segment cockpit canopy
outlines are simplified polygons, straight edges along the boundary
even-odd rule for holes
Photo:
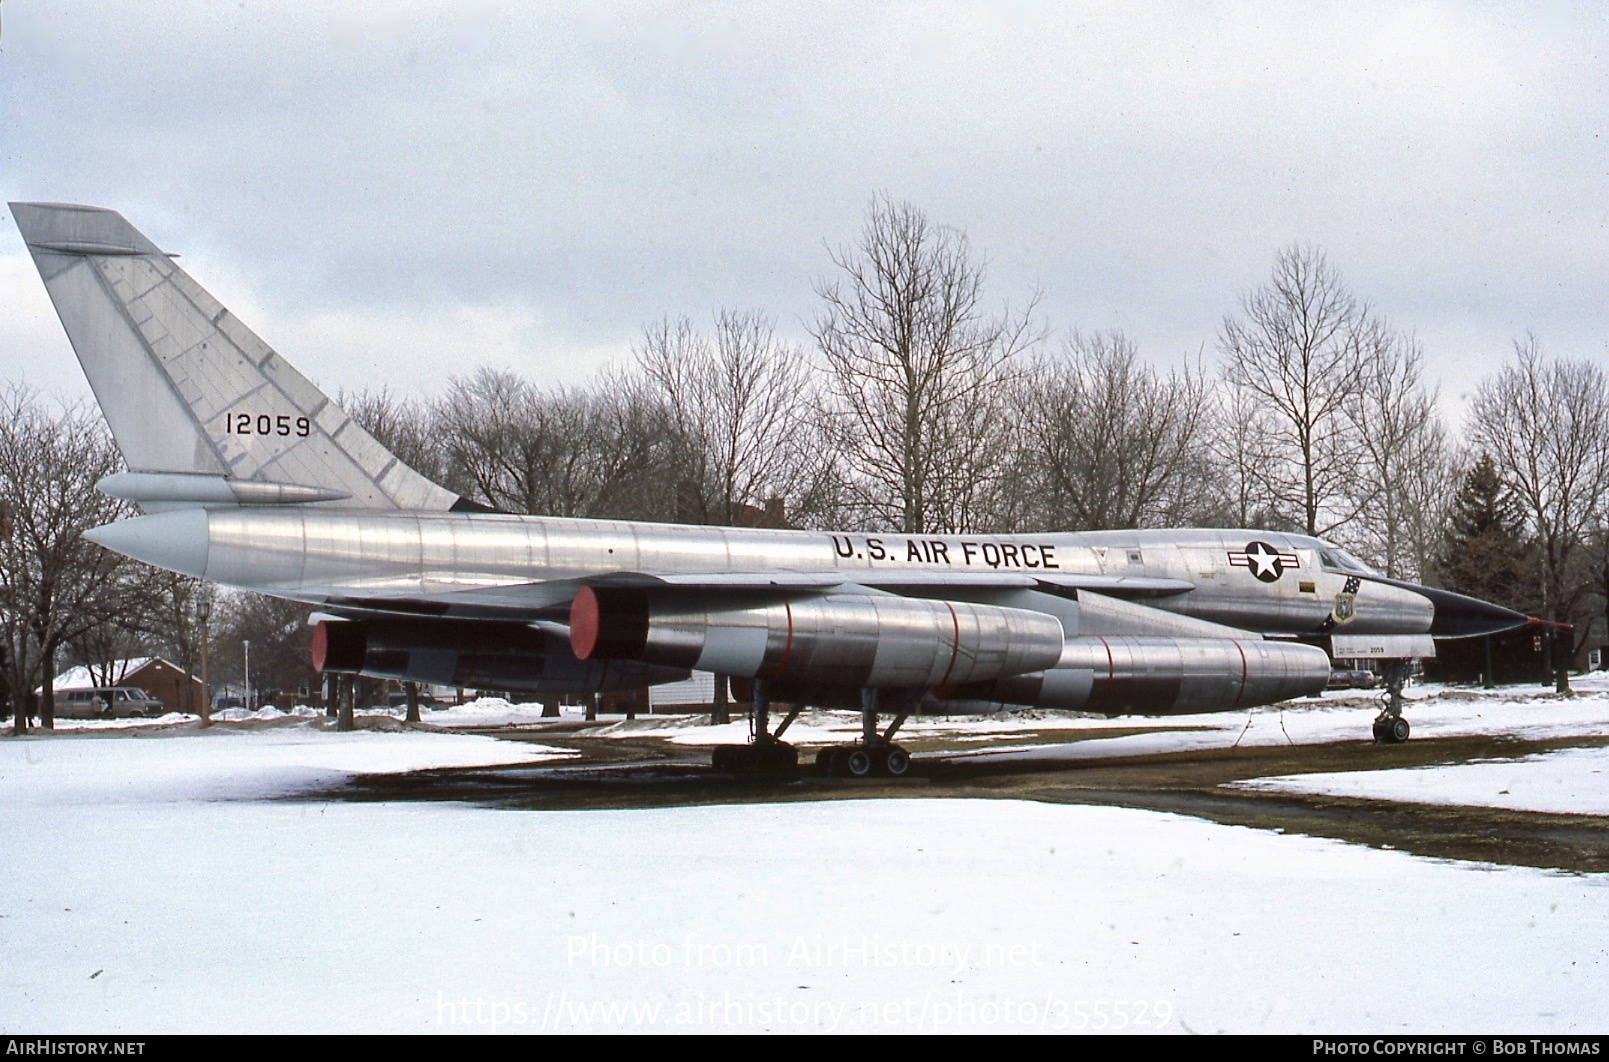
[[[1376,576],[1380,574],[1347,551],[1329,542],[1309,536],[1292,534],[1287,536],[1293,546],[1314,550],[1322,567],[1328,571],[1354,575]]]
[[[1374,571],[1355,557],[1344,550],[1334,547],[1321,547],[1317,552],[1321,564],[1326,570],[1363,575],[1376,575]]]

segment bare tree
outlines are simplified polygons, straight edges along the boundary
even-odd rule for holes
[[[42,686],[38,710],[42,725],[53,727],[55,662],[61,646],[78,634],[140,605],[130,598],[132,563],[84,539],[81,532],[127,514],[127,506],[93,489],[99,479],[121,469],[121,459],[101,419],[75,406],[59,412],[48,411],[29,390],[14,386],[0,395],[0,483],[6,484],[9,533],[0,543],[0,627],[4,630],[7,683],[13,695],[15,733],[26,731],[32,689]]]
[[[304,683],[311,689],[315,683],[310,654],[309,608],[306,604],[243,591],[226,591],[218,595],[212,616],[210,658],[211,669],[221,683],[249,682],[254,706],[266,706],[277,694],[297,694]],[[246,642],[250,642],[250,673],[246,672]]]
[[[1265,489],[1266,471],[1276,460],[1271,441],[1275,434],[1270,414],[1254,394],[1234,387],[1218,393],[1213,403],[1203,454],[1209,467],[1204,479],[1214,498],[1201,522],[1209,525],[1297,531],[1300,525],[1281,513],[1280,507]]]
[[[1542,572],[1543,613],[1562,623],[1578,620],[1593,580],[1586,561],[1587,540],[1609,501],[1609,376],[1595,363],[1545,357],[1534,334],[1516,341],[1514,361],[1480,386],[1472,406],[1469,432],[1472,443],[1490,455],[1526,517],[1537,544]]]
[[[64,641],[61,653],[56,665],[59,671],[79,665],[85,668],[95,686],[121,686],[135,660],[148,654],[146,633],[140,626],[141,617],[125,615],[109,617],[105,621],[79,630]]]
[[[172,660],[185,674],[202,680],[201,704],[195,703],[193,683],[185,682],[181,688],[181,703],[170,706],[173,710],[200,714],[204,724],[210,720],[207,684],[211,675],[205,675],[200,661],[209,635],[210,618],[218,597],[217,585],[177,573],[155,572],[159,587],[147,622],[150,637],[162,651],[172,654]]]
[[[1001,471],[1003,415],[997,405],[1006,383],[1016,374],[1015,357],[1035,342],[1032,299],[1022,314],[987,315],[982,307],[985,267],[973,260],[965,234],[934,223],[918,208],[878,195],[870,205],[858,247],[831,253],[841,277],[815,284],[825,307],[810,329],[829,367],[829,404],[857,500],[872,519],[911,533],[960,530],[978,521],[978,501]]]
[[[803,350],[777,339],[772,323],[759,312],[721,311],[716,318],[713,339],[700,333],[688,318],[666,319],[648,328],[636,353],[639,368],[659,396],[681,442],[682,518],[698,523],[749,524],[777,518],[775,503],[780,502],[794,521],[820,516],[830,507],[833,461],[819,420],[815,373]]]
[[[1442,539],[1441,530],[1456,480],[1448,448],[1446,431],[1436,411],[1436,396],[1422,384],[1423,349],[1412,335],[1402,335],[1376,347],[1360,362],[1358,387],[1348,400],[1347,415],[1356,434],[1355,463],[1345,489],[1355,519],[1346,537],[1349,544],[1391,578],[1418,579],[1425,573]]]
[[[674,515],[674,498],[663,487],[673,462],[674,435],[664,410],[637,382],[623,377],[605,377],[591,389],[540,391],[515,374],[483,368],[471,377],[458,379],[436,408],[436,423],[446,445],[451,471],[445,478],[450,487],[505,511],[560,516],[667,519]]]
[[[1609,639],[1609,512],[1599,516],[1598,526],[1594,528],[1590,536],[1590,550],[1587,563],[1590,573],[1589,582],[1592,594],[1597,600],[1597,614],[1580,632],[1584,637],[1591,638],[1595,633],[1598,638]]]
[[[337,403],[346,413],[381,444],[405,464],[436,482],[444,484],[449,475],[448,449],[436,436],[431,407],[424,404],[399,397],[385,387],[377,391],[363,390],[350,395],[337,395]]]
[[[1060,357],[1041,360],[1017,388],[1030,469],[1038,470],[1039,489],[1028,491],[1042,509],[1036,523],[1043,528],[1081,530],[1175,525],[1190,521],[1207,507],[1204,444],[1212,403],[1203,377],[1188,368],[1163,375],[1141,362],[1137,346],[1119,331],[1093,334],[1072,333]]]
[[[1277,255],[1270,283],[1243,296],[1240,316],[1225,317],[1218,337],[1228,383],[1249,395],[1264,411],[1262,426],[1266,434],[1257,447],[1265,455],[1263,468],[1253,469],[1265,494],[1310,535],[1328,535],[1354,516],[1348,491],[1358,458],[1358,439],[1348,411],[1359,391],[1364,364],[1391,346],[1391,335],[1366,305],[1352,295],[1320,249],[1295,245]]]

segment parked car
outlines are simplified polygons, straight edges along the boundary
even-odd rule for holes
[[[1341,689],[1372,689],[1378,685],[1379,677],[1369,670],[1334,669],[1331,673],[1327,688],[1332,690]]]
[[[94,718],[139,718],[160,716],[166,712],[164,704],[139,687],[96,687],[56,690],[56,716],[63,718],[89,719]]]

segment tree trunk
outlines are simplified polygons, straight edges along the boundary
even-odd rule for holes
[[[337,718],[337,731],[351,731],[354,727],[354,704],[356,697],[357,676],[348,676],[341,684],[341,694],[339,698],[339,706]]]
[[[57,646],[46,641],[43,649],[42,668],[43,682],[39,710],[41,728],[47,730],[54,730],[54,689],[55,665]]]
[[[404,683],[404,689],[406,696],[406,713],[405,722],[412,724],[421,723],[419,690],[418,683],[410,681]]]
[[[727,676],[718,674],[714,676],[714,688],[711,721],[712,726],[730,723],[730,712],[728,696],[728,681]]]

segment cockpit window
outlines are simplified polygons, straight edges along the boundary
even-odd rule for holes
[[[1343,550],[1332,548],[1318,550],[1319,558],[1322,566],[1327,570],[1331,571],[1367,575],[1375,574],[1372,570],[1356,558]]]

